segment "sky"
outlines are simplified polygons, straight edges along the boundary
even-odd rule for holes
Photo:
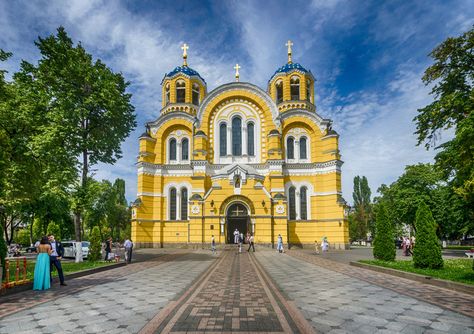
[[[267,82],[276,69],[287,62],[285,41],[293,40],[293,61],[301,64],[315,75],[315,101],[318,114],[333,121],[333,127],[340,135],[340,149],[344,163],[342,173],[344,198],[352,204],[353,177],[365,174],[374,195],[379,185],[392,183],[403,173],[405,166],[422,162],[432,162],[436,152],[416,145],[414,118],[418,109],[431,102],[430,89],[421,80],[424,70],[433,62],[428,53],[446,38],[458,36],[474,25],[474,4],[471,0],[393,1],[363,0],[217,1],[132,1],[71,0],[67,1],[16,1],[0,0],[0,48],[13,53],[13,57],[1,66],[11,74],[18,70],[21,59],[36,63],[40,55],[33,41],[54,34],[59,26],[63,26],[74,41],[80,42],[95,59],[100,59],[116,72],[121,72],[130,83],[129,91],[136,110],[138,126],[122,144],[123,156],[115,165],[93,165],[94,178],[100,179],[125,178],[127,200],[135,200],[137,191],[136,161],[138,153],[138,137],[144,130],[144,123],[158,118],[161,104],[161,81],[165,73],[182,63],[180,45],[189,44],[188,62],[207,82],[209,91],[225,83],[234,81],[234,64],[240,63],[240,81],[253,83],[266,90]],[[449,133],[444,133],[444,140],[449,139]]]

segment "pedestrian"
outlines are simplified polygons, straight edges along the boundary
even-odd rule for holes
[[[34,279],[33,290],[48,290],[51,286],[51,280],[50,265],[50,261],[51,247],[49,243],[48,237],[43,236],[37,248],[37,255],[34,273]]]
[[[107,261],[109,261],[109,254],[111,253],[112,243],[112,239],[110,236],[105,242],[105,256],[104,260]]]
[[[321,248],[323,253],[327,252],[329,248],[329,242],[328,242],[326,237],[324,237],[322,241]]]
[[[55,240],[54,234],[53,236],[52,234],[48,236],[50,247],[51,245],[50,262],[50,271],[52,271],[54,266],[58,272],[58,274],[60,281],[60,285],[62,286],[66,286],[67,284],[65,282],[64,276],[61,264],[61,260],[64,254],[64,249],[61,243],[61,242]]]
[[[249,246],[248,251],[249,253],[251,248],[252,248],[254,253],[255,251],[254,242],[254,238],[253,234],[250,234],[249,241]]]
[[[216,252],[216,247],[215,238],[213,234],[211,237],[211,248],[212,254],[215,254]]]
[[[125,259],[126,263],[131,263],[133,246],[133,242],[128,238],[127,238],[124,243],[125,253]]]
[[[412,236],[411,239],[411,243],[410,245],[411,249],[411,253],[413,253],[413,250],[415,246],[415,236]]]
[[[242,251],[242,246],[244,239],[243,233],[240,233],[239,238],[239,251],[237,252],[241,253]]]
[[[405,256],[407,256],[407,250],[406,237],[402,237],[402,254]]]
[[[234,238],[234,244],[238,244],[239,238],[240,233],[239,233],[238,229],[235,229],[234,234],[233,232]]]
[[[320,254],[319,247],[319,245],[316,239],[315,241],[315,250],[316,254]]]
[[[283,244],[283,240],[281,234],[279,234],[277,238],[277,251],[280,253],[284,253]]]
[[[406,256],[411,256],[412,254],[412,250],[411,252],[412,247],[411,242],[409,237],[406,237],[405,241],[406,245]]]

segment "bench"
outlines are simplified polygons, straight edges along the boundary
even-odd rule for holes
[[[474,258],[474,251],[469,251],[471,252],[465,252],[465,255],[469,258]]]

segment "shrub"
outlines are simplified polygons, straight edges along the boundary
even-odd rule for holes
[[[378,210],[376,218],[376,228],[374,242],[373,254],[376,259],[387,261],[394,261],[396,253],[394,239],[393,226],[391,222],[389,221],[385,206],[384,204],[381,204]]]
[[[431,212],[427,205],[423,202],[421,202],[418,207],[415,224],[416,230],[416,241],[414,246],[413,261],[416,268],[427,268],[438,269],[443,267],[443,262],[440,244],[436,232],[436,224]]]
[[[54,235],[55,239],[56,240],[60,241],[61,239],[61,230],[59,225],[54,222],[50,222],[47,227],[47,235],[51,235],[50,234]]]
[[[100,259],[101,255],[100,253],[101,249],[101,241],[99,228],[96,225],[92,230],[90,234],[89,241],[90,241],[88,259],[90,261],[96,261]]]
[[[30,233],[28,229],[21,229],[16,233],[15,242],[23,246],[27,245],[28,247],[30,244]]]

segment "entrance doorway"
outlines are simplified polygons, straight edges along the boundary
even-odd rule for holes
[[[249,230],[250,220],[248,210],[243,204],[239,203],[234,203],[228,208],[226,217],[227,223],[227,243],[232,244],[234,243],[234,232],[236,229],[245,236]]]

